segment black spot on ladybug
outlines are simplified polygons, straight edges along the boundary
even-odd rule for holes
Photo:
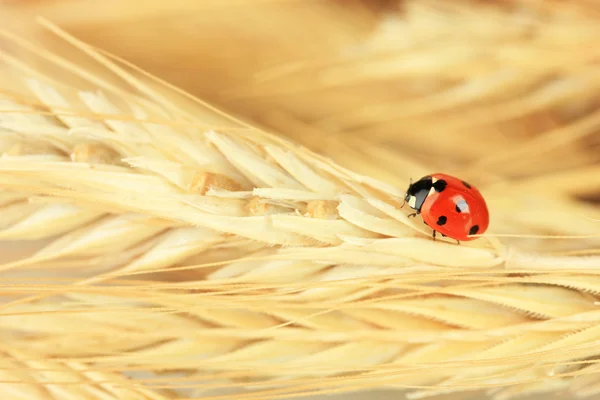
[[[434,188],[436,192],[441,192],[446,189],[447,183],[445,180],[438,180],[433,184],[433,188]]]
[[[468,183],[464,181],[462,181],[462,184],[466,187],[470,189],[471,187],[472,186]]]
[[[477,225],[475,225],[471,227],[469,231],[469,235],[475,235],[479,230],[479,226]]]
[[[445,216],[440,216],[437,221],[437,225],[442,226],[447,223],[447,217]]]

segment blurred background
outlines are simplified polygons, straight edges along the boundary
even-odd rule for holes
[[[51,49],[56,38],[35,25],[34,17],[43,16],[81,40],[124,59],[226,111],[316,151],[357,172],[404,188],[410,180],[438,170],[457,175],[481,188],[493,209],[491,231],[501,234],[532,235],[594,235],[600,230],[600,199],[600,3],[593,0],[451,0],[41,0],[0,0],[5,25],[17,32],[28,32]],[[509,236],[502,241],[535,251],[592,254],[600,248],[598,238],[553,240]],[[358,399],[360,395],[345,395],[338,398]]]

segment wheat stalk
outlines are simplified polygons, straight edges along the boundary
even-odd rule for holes
[[[47,239],[47,243],[31,255],[1,265],[3,363],[1,387],[16,398],[179,398],[189,396],[217,399],[206,391],[216,388],[246,388],[247,392],[227,397],[233,399],[275,399],[306,393],[330,393],[380,387],[411,388],[413,398],[455,391],[486,390],[500,400],[528,392],[564,390],[572,395],[591,396],[598,394],[598,317],[596,294],[600,292],[599,258],[530,253],[502,243],[492,235],[459,246],[442,240],[433,243],[425,226],[400,208],[403,189],[355,173],[293,143],[232,118],[118,62],[44,21],[44,26],[75,47],[67,59],[5,31],[1,33],[11,44],[38,54],[35,63],[4,48],[0,121],[3,157],[0,161],[1,238],[7,240]],[[590,206],[576,227],[566,218],[542,218],[532,221],[502,194],[506,187],[483,187],[496,219],[506,219],[514,231],[535,234],[566,231],[593,239],[598,227],[598,210]],[[564,172],[561,196],[546,197],[544,179],[529,179],[519,191],[521,198],[541,204],[549,217],[574,205],[572,176],[581,176],[581,170]],[[76,50],[93,58],[101,67],[96,73],[78,66]],[[582,182],[598,186],[597,167],[587,169]]]

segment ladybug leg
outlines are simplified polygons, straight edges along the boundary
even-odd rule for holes
[[[458,240],[456,240],[458,245],[459,243],[460,245],[460,241]]]
[[[437,231],[433,230],[433,239],[435,242],[436,238],[436,232]]]
[[[416,213],[412,213],[408,215],[408,218],[413,217],[417,217],[415,216],[419,213],[414,212]]]

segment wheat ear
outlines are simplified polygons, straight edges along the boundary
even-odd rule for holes
[[[0,122],[3,156],[0,160],[1,239],[47,239],[47,243],[30,255],[1,264],[3,372],[7,377],[0,385],[17,398],[179,398],[201,396],[216,387],[246,388],[229,399],[268,399],[385,387],[412,388],[412,399],[452,391],[487,390],[499,400],[530,392],[564,390],[574,395],[591,396],[599,393],[597,350],[600,333],[596,294],[600,292],[599,257],[557,256],[527,253],[506,246],[492,236],[459,245],[443,240],[433,242],[423,224],[407,217],[408,211],[400,208],[403,190],[349,171],[318,155],[230,117],[76,40],[45,21],[46,27],[74,46],[71,53],[91,56],[104,70],[103,74],[86,71],[71,61],[3,31],[10,44],[34,50],[41,61],[97,90],[86,90],[4,49]]]

